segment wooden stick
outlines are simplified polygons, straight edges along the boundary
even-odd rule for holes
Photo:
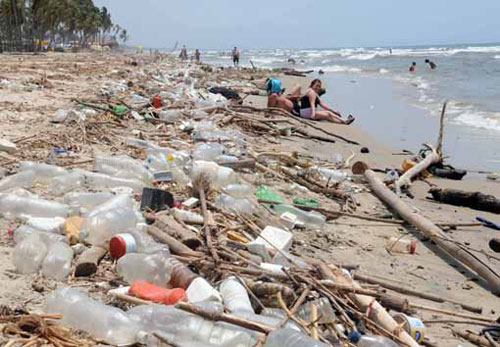
[[[180,302],[175,305],[175,307],[184,311],[189,312],[207,319],[214,321],[221,321],[225,322],[246,328],[252,330],[264,333],[269,333],[274,330],[274,328],[265,324],[245,319],[231,314],[219,313],[211,311],[207,311],[197,306],[184,302]]]
[[[437,148],[437,152],[440,157],[442,157],[443,134],[444,132],[444,118],[446,110],[447,104],[446,100],[443,104],[442,110],[440,118],[440,123],[438,141]]]
[[[456,335],[478,346],[495,347],[485,338],[477,335],[470,332],[463,332],[452,329],[452,332]]]
[[[500,294],[500,276],[486,264],[467,250],[453,242],[431,221],[416,212],[383,184],[372,170],[368,169],[363,173],[375,194],[380,200],[384,202],[397,212],[399,216],[415,227],[425,236],[431,239],[441,250],[468,267],[474,271],[487,282],[489,283],[494,294]]]
[[[411,184],[411,179],[415,177],[434,163],[438,162],[441,158],[434,148],[428,145],[432,152],[423,160],[411,168],[407,171],[395,182],[396,190],[399,193],[402,186]]]
[[[330,288],[344,292],[348,293],[352,293],[371,296],[376,297],[380,297],[380,293],[372,290],[363,289],[357,288],[353,286],[337,283],[333,281],[329,280],[321,280],[317,282],[319,283],[329,288]]]
[[[462,309],[477,313],[482,313],[482,308],[459,302],[458,301],[429,293],[427,293],[407,287],[401,284],[395,284],[385,280],[375,278],[367,275],[354,272],[352,278],[361,280],[365,282],[380,285],[381,287],[395,291],[399,293],[410,295],[425,299],[436,302],[442,303],[447,302],[459,305]]]
[[[497,321],[494,319],[482,316],[478,316],[461,313],[443,309],[428,306],[411,303],[409,305],[410,308],[414,308],[419,309],[440,313],[448,315],[453,316],[470,319],[486,322],[494,323]]]
[[[203,230],[206,238],[207,247],[215,262],[217,266],[217,264],[220,260],[216,251],[213,244],[212,235],[212,231],[215,227],[215,223],[212,216],[210,212],[207,208],[207,205],[204,188],[199,188],[198,190],[200,198],[201,207],[203,212],[204,220]]]
[[[165,233],[158,228],[152,225],[150,225],[147,230],[149,234],[161,242],[168,245],[172,253],[182,256],[191,257],[201,257],[205,255],[200,252],[193,251],[187,246],[180,242],[176,239]]]
[[[98,246],[92,246],[92,247],[84,251],[79,257],[76,263],[75,272],[75,277],[89,276],[95,273],[97,270],[98,265],[102,258],[106,255],[107,251],[105,248]]]

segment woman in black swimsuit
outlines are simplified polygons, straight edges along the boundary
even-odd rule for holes
[[[314,79],[310,85],[310,89],[306,93],[301,99],[301,103],[300,116],[303,118],[317,120],[327,120],[334,123],[343,124],[350,124],[356,119],[350,115],[346,120],[341,118],[341,114],[339,112],[332,109],[325,103],[320,99],[319,94],[321,89],[322,83],[320,79]],[[324,110],[317,110],[317,106],[321,106]]]

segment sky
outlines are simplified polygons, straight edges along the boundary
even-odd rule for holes
[[[106,6],[111,13],[113,21],[127,29],[130,37],[128,44],[140,44],[144,47],[161,48],[172,48],[177,40],[190,48],[211,49],[227,49],[237,46],[244,48],[321,48],[451,44],[462,43],[484,43],[500,41],[500,27],[498,17],[500,10],[499,0],[328,0],[246,0],[93,0],[96,6]]]

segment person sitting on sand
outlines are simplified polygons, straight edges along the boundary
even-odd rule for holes
[[[281,80],[274,78],[269,78],[266,82],[266,88],[268,95],[268,100],[267,107],[271,108],[272,107],[283,109],[297,116],[300,116],[300,106],[298,102],[300,97],[301,89],[300,85],[297,85],[292,88],[291,93],[284,95],[281,86]]]
[[[415,72],[416,64],[416,62],[412,62],[412,63],[409,69],[409,72]]]
[[[433,71],[437,66],[434,62],[429,60],[430,59],[426,59],[425,62],[427,65],[428,63],[430,67]]]
[[[301,104],[300,115],[302,118],[316,120],[327,120],[334,123],[343,124],[351,124],[356,119],[351,115],[345,120],[340,117],[342,117],[340,113],[330,108],[326,103],[321,100],[319,95],[322,94],[322,83],[320,79],[315,79],[311,82],[309,90],[306,93],[301,99]],[[324,110],[317,110],[317,106],[321,106]]]

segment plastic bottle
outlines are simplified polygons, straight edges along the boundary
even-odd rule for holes
[[[174,208],[173,211],[174,217],[187,223],[196,224],[203,224],[204,222],[204,217],[201,215],[190,211],[178,209],[179,208]]]
[[[140,341],[140,325],[134,321],[123,311],[115,307],[105,305],[88,297],[75,289],[69,288],[60,288],[51,293],[47,298],[46,303],[46,313],[62,313],[62,318],[61,323],[66,326],[85,331],[97,339],[102,340],[111,345],[131,345]]]
[[[67,171],[63,168],[58,166],[42,163],[38,163],[30,161],[24,161],[20,163],[20,167],[21,171],[33,171],[35,174],[35,181],[44,184],[49,184],[52,178],[67,173]]]
[[[238,180],[237,176],[233,169],[225,167],[220,166],[214,162],[203,161],[199,160],[193,162],[193,166],[191,174],[191,178],[194,179],[202,174],[206,175],[215,188],[220,188],[227,185],[232,183],[236,183]]]
[[[222,296],[224,305],[230,312],[234,314],[238,314],[238,312],[247,312],[254,313],[247,291],[238,279],[234,276],[231,276],[221,283],[220,288],[220,292]]]
[[[75,171],[57,176],[51,179],[49,185],[48,190],[51,195],[59,196],[71,191],[79,188],[83,186],[84,182],[84,175],[83,171],[77,170],[79,171]]]
[[[316,306],[317,311],[318,323],[321,324],[334,323],[336,318],[335,313],[328,299],[323,297],[317,300],[305,303],[299,307],[298,312],[297,310],[296,316],[308,322],[312,322],[311,316],[312,304]]]
[[[307,228],[323,228],[326,222],[326,217],[318,213],[313,211],[309,212],[302,210],[290,205],[284,204],[278,204],[276,205],[272,205],[270,206],[273,211],[279,215],[281,215],[286,212],[294,214],[297,218],[297,222],[301,224]]]
[[[49,278],[53,278],[57,280],[64,280],[68,276],[70,272],[71,264],[74,254],[73,249],[66,244],[60,242],[52,243],[48,249],[47,255],[44,260],[42,266],[42,273],[45,277]]]
[[[178,260],[172,257],[168,257],[167,262],[171,266],[170,287],[182,288],[186,290],[193,281],[198,276],[194,273],[185,265]]]
[[[186,293],[184,289],[178,288],[168,289],[162,286],[159,286],[143,280],[137,280],[132,283],[128,293],[143,299],[150,301],[167,305],[173,305],[180,301],[186,301]]]
[[[81,230],[79,238],[93,245],[103,245],[109,241],[111,237],[125,230],[135,227],[138,221],[134,210],[125,207],[119,207],[119,208],[108,210],[102,212],[85,218],[82,224]]]
[[[32,234],[15,246],[13,253],[13,263],[17,271],[22,274],[29,274],[36,273],[39,269],[47,253],[47,247],[38,234]]]
[[[26,221],[26,225],[38,230],[50,233],[62,233],[66,219],[67,218],[57,217],[46,218],[42,217],[29,217]]]
[[[215,161],[219,156],[223,154],[224,150],[224,146],[216,142],[200,142],[196,143],[193,151],[193,160]]]
[[[24,216],[43,217],[67,217],[69,213],[69,206],[59,203],[47,200],[21,197],[10,194],[0,196],[0,212],[8,219]]]
[[[94,208],[99,205],[104,203],[112,198],[113,194],[109,192],[99,192],[95,193],[81,192],[71,192],[64,195],[64,203],[68,204],[71,208],[73,214],[83,214],[87,213]]]
[[[155,146],[151,143],[149,141],[133,138],[126,138],[125,141],[128,145],[135,146],[141,148],[154,148]]]
[[[191,182],[190,178],[186,175],[182,169],[182,167],[177,165],[175,162],[175,158],[172,154],[168,154],[167,157],[169,169],[171,171],[173,179],[174,182],[181,187],[185,187],[186,186]]]
[[[348,336],[351,341],[359,347],[398,347],[398,344],[386,337],[377,335],[362,335],[355,331],[351,331]]]
[[[218,207],[227,211],[234,212],[245,215],[250,215],[257,211],[257,207],[251,200],[244,198],[243,199],[235,198],[226,194],[220,194],[214,201],[214,205],[218,206]]]
[[[174,123],[178,120],[182,118],[183,116],[180,110],[178,109],[174,109],[170,110],[166,110],[160,111],[158,115],[159,119],[167,123]]]
[[[325,180],[329,180],[330,182],[334,182],[338,183],[342,182],[346,180],[348,176],[347,173],[344,172],[340,170],[334,170],[325,168],[317,167],[312,169],[312,170],[321,174],[325,179]]]
[[[35,178],[35,173],[31,170],[27,170],[29,171],[24,171],[5,177],[0,180],[0,191],[4,191],[10,189],[19,187],[26,188],[32,188]]]
[[[229,184],[223,187],[222,186],[222,191],[231,197],[241,199],[250,197],[252,194],[252,186],[248,184]]]
[[[415,241],[406,240],[396,237],[392,237],[387,241],[386,248],[390,253],[403,253],[414,254],[417,246],[417,241],[413,240]]]
[[[157,253],[155,254],[127,253],[117,261],[116,272],[127,282],[130,284],[137,280],[144,280],[160,286],[166,286],[171,279],[172,267],[166,260],[166,255]]]
[[[134,208],[134,201],[129,194],[119,194],[112,197],[108,200],[98,205],[91,210],[86,216],[91,217],[107,211],[116,209],[121,208]]]
[[[135,240],[137,248],[137,252],[146,254],[161,253],[165,255],[170,255],[169,249],[167,245],[156,242],[153,237],[148,234],[144,231],[137,228],[135,229],[128,229],[126,232],[133,236]]]
[[[328,347],[328,345],[312,338],[296,330],[288,328],[284,328],[272,331],[268,336],[264,345],[264,347]]]
[[[98,171],[118,177],[127,178],[133,178],[138,179],[147,183],[151,183],[153,179],[153,175],[144,165],[136,160],[126,155],[114,156],[100,156],[98,155],[94,157],[94,171]]]
[[[22,225],[15,229],[13,235],[14,243],[17,244],[21,242],[28,237],[34,234],[39,235],[42,240],[45,244],[49,244],[55,242],[68,243],[68,238],[63,235],[53,233],[41,231],[27,225]]]
[[[85,172],[85,184],[91,188],[96,189],[106,188],[123,187],[129,187],[133,189],[134,193],[140,193],[145,185],[146,187],[146,183],[140,180],[136,179],[130,179],[117,177],[113,177],[105,174],[97,173],[93,173]]]

